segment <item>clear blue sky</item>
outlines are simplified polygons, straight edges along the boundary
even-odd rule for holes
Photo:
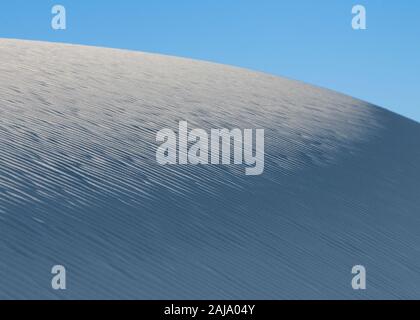
[[[420,1],[414,0],[288,0],[214,0],[210,1],[186,0],[62,0],[58,1],[38,0],[9,0],[0,2],[0,37],[53,41],[122,48],[194,58],[245,67],[295,79],[336,90],[368,101],[420,121]],[[367,31],[354,31],[351,27],[351,7],[356,4],[365,5],[367,12]],[[55,4],[65,5],[67,12],[67,31],[56,31],[51,28],[51,7]]]

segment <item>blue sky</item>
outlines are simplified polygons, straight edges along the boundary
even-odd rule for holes
[[[25,0],[0,1],[0,37],[53,41],[122,48],[180,56],[234,65],[262,71],[303,81],[342,92],[382,106],[420,122],[420,1],[408,0],[393,1],[387,0],[295,0],[291,1],[275,0],[201,0],[122,0],[116,1],[94,0],[31,1]],[[354,31],[351,27],[351,9],[354,4],[363,4],[367,11],[367,30]],[[52,30],[51,25],[51,9],[54,4],[65,5],[67,12],[67,30]]]

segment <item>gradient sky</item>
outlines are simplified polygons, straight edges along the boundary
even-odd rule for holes
[[[52,41],[131,49],[200,59],[249,68],[303,81],[342,92],[384,107],[420,122],[420,1],[408,0],[353,0],[231,0],[198,1],[194,0],[121,0],[117,1],[93,0],[62,0],[58,1],[38,0],[9,0],[0,2],[0,37]],[[354,4],[363,4],[367,11],[367,30],[357,32],[351,28],[351,9]],[[51,25],[51,7],[55,4],[65,5],[67,12],[67,30],[52,30]]]

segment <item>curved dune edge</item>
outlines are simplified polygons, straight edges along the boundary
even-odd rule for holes
[[[0,298],[95,298],[200,299],[361,298],[417,298],[420,285],[418,245],[420,168],[419,124],[351,97],[301,83],[243,69],[204,62],[121,50],[14,40],[0,40],[0,220],[2,231],[0,274]],[[159,166],[155,161],[156,131],[166,127],[175,129],[181,119],[198,128],[265,128],[265,170],[261,176],[247,177],[239,166]],[[53,264],[64,264],[74,281],[64,293],[51,290],[49,273]],[[351,289],[351,266],[364,264],[369,272],[368,290],[359,293]]]

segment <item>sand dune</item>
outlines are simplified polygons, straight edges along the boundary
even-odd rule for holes
[[[234,67],[158,55],[101,48],[2,39],[0,47],[0,298],[87,298],[206,299],[359,298],[420,298],[420,124],[383,109],[338,93],[298,82]],[[198,128],[265,128],[265,169],[261,176],[245,176],[243,166],[230,165],[200,166],[183,165],[161,166],[156,163],[156,132],[165,127],[176,129],[181,119]],[[351,287],[351,267],[357,264],[365,265],[368,273],[368,290],[355,292]],[[66,265],[68,290],[52,291],[50,269],[55,264]]]

